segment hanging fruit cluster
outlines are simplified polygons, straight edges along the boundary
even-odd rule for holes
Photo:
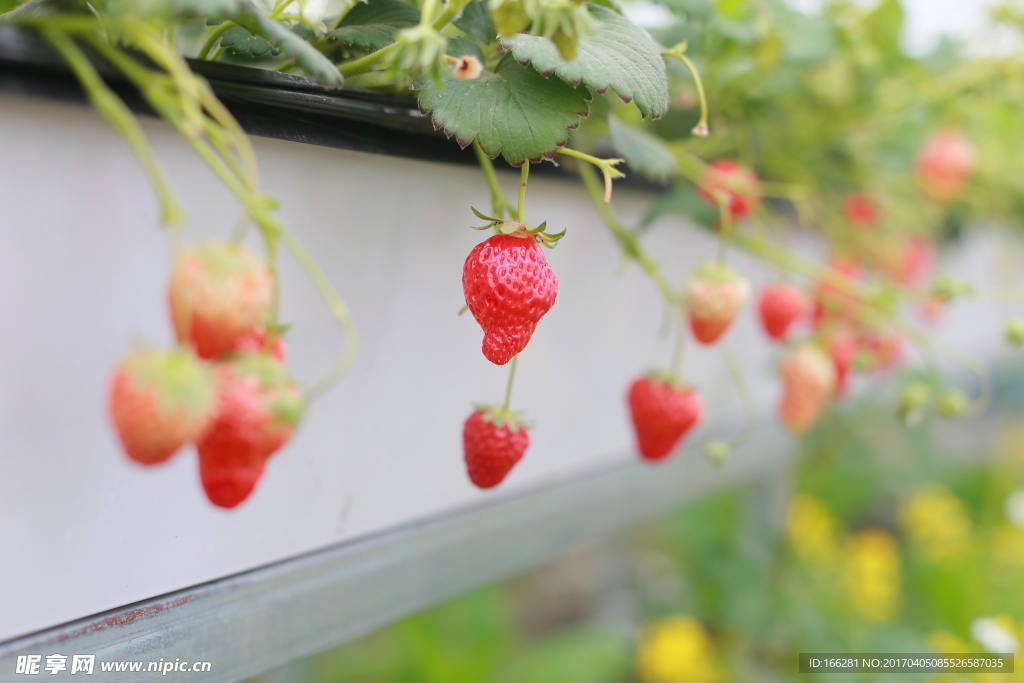
[[[511,371],[503,404],[479,406],[464,424],[464,452],[471,481],[485,489],[500,483],[529,447],[529,426],[509,406],[516,361],[557,296],[558,282],[542,254],[560,238],[526,222],[524,208],[529,164],[550,161],[577,173],[624,256],[649,276],[676,323],[671,362],[630,382],[626,399],[643,459],[666,459],[704,416],[700,391],[683,377],[684,340],[720,349],[747,409],[747,424],[737,439],[706,442],[706,454],[719,461],[749,436],[754,412],[737,360],[728,345],[729,329],[753,296],[768,339],[778,343],[779,417],[794,432],[811,428],[828,404],[846,395],[853,374],[880,374],[917,352],[924,359],[928,376],[913,378],[900,391],[896,414],[911,425],[934,413],[948,418],[981,409],[988,368],[964,354],[948,351],[909,321],[908,304],[930,324],[953,302],[982,294],[969,282],[932,274],[935,245],[980,222],[1018,224],[1024,193],[1016,152],[1024,143],[1024,99],[1015,87],[1024,64],[1017,54],[979,57],[948,43],[926,58],[907,55],[901,47],[902,13],[898,0],[883,0],[873,7],[837,0],[814,12],[762,0],[670,3],[668,24],[648,30],[636,25],[615,2],[504,0],[253,1],[111,0],[0,2],[6,23],[40,34],[68,65],[97,109],[130,143],[155,189],[164,224],[176,230],[184,215],[139,124],[94,64],[97,57],[132,84],[149,107],[171,124],[223,182],[258,229],[267,255],[265,264],[234,243],[205,245],[181,255],[172,275],[170,311],[180,344],[172,349],[136,348],[117,369],[111,387],[111,412],[129,457],[147,465],[164,461],[190,442],[198,446],[202,482],[214,503],[235,506],[253,489],[269,456],[289,439],[307,405],[334,385],[352,364],[357,345],[349,312],[315,262],[272,213],[276,202],[260,192],[254,152],[243,129],[188,60],[226,61],[308,75],[328,90],[351,86],[390,93],[412,89],[421,112],[462,148],[472,146],[492,195],[491,217],[478,213],[496,233],[471,251],[462,278],[467,307],[483,329],[482,355]],[[345,332],[345,354],[324,380],[300,391],[285,369],[274,272],[278,245],[288,249],[308,273]],[[667,213],[678,213],[716,233],[719,252],[685,277],[668,278],[643,245],[644,231]],[[621,164],[666,188],[637,229],[625,225],[608,204]],[[727,262],[730,249],[740,249],[780,271],[759,289]],[[522,173],[517,206],[502,197],[492,160],[500,156]],[[785,247],[794,231],[815,232],[829,255],[822,263]],[[947,384],[938,367],[947,360],[971,371],[979,382],[975,396]],[[1024,32],[1020,13],[998,3],[990,14],[994,28]],[[1003,333],[1008,344],[1024,346],[1024,319],[1010,319]],[[184,24],[202,31],[202,47],[184,46]],[[1004,298],[1024,301],[1024,289],[1008,287]]]
[[[247,499],[264,473],[266,461],[286,444],[302,418],[305,400],[284,366],[285,349],[279,330],[268,325],[275,283],[261,258],[239,245],[209,241],[179,255],[171,276],[168,295],[170,314],[179,344],[170,350],[142,346],[131,351],[116,369],[109,393],[109,411],[128,457],[147,467],[165,462],[187,445],[195,443],[202,486],[210,502],[229,509]]]

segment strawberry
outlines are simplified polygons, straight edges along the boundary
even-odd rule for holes
[[[471,251],[464,264],[463,285],[467,306],[484,331],[482,347],[484,356],[495,364],[504,365],[527,346],[539,320],[553,307],[558,291],[558,279],[548,264],[536,237],[523,228],[509,234],[496,235],[479,244]]]
[[[807,312],[809,308],[809,303],[805,294],[794,286],[783,283],[767,286],[762,290],[759,300],[759,312],[766,332],[771,339],[782,340],[785,336],[790,326]]]
[[[240,338],[255,331],[262,322],[271,305],[273,285],[271,276],[264,263],[252,252],[241,246],[209,241],[185,252],[177,260],[170,279],[169,300],[173,323],[179,340],[191,342],[201,358],[215,358],[229,351]]]
[[[863,305],[862,300],[834,283],[829,278],[824,277],[816,284],[813,295],[814,303],[813,320],[816,326],[827,318],[838,318],[853,319],[857,317]],[[861,275],[861,267],[856,260],[846,257],[835,257],[829,265],[830,269],[851,279],[859,279]]]
[[[746,280],[733,270],[724,264],[712,262],[699,267],[691,277],[684,292],[684,301],[687,309],[692,330],[697,340],[704,344],[712,344],[723,335],[749,297],[749,286]]]
[[[830,337],[827,345],[829,354],[832,360],[835,373],[835,388],[834,395],[838,398],[845,394],[848,383],[849,374],[858,348],[858,339],[848,332],[839,332]]]
[[[708,204],[718,207],[718,195],[723,196],[733,221],[748,216],[761,201],[761,189],[760,182],[756,175],[742,163],[727,159],[720,159],[711,163],[708,170],[698,185],[698,193]]]
[[[933,264],[934,254],[931,243],[921,236],[912,236],[903,241],[899,250],[899,258],[893,273],[894,277],[901,283],[905,285],[916,285],[926,278]]]
[[[108,403],[112,419],[128,458],[143,464],[150,465],[166,461],[184,445],[200,437],[209,427],[214,417],[216,402],[214,380],[208,369],[190,350],[183,348],[167,351],[138,347],[119,363],[110,386]]]
[[[784,385],[784,392],[779,408],[780,416],[789,429],[795,432],[803,432],[814,423],[834,390],[836,381],[836,374],[832,361],[816,345],[804,344],[787,353],[780,366],[780,372]]]
[[[936,134],[929,138],[921,152],[917,162],[917,171],[919,179],[926,194],[937,201],[950,201],[957,197],[974,171],[974,149],[962,132],[955,130],[948,130]]]
[[[464,423],[463,434],[464,456],[470,481],[480,488],[491,488],[501,483],[517,462],[522,458],[530,443],[528,428],[515,413],[502,408],[481,406],[476,409]]]
[[[257,353],[267,353],[277,361],[283,362],[286,357],[286,348],[280,333],[268,333],[265,327],[261,326],[254,330],[236,339],[231,348],[231,352],[236,353],[246,352]],[[270,337],[268,349],[268,336]]]
[[[867,360],[868,367],[881,371],[887,370],[899,363],[903,355],[903,342],[901,337],[895,333],[890,331],[880,332],[868,329],[860,334],[857,341],[859,348]]]
[[[855,227],[865,229],[874,227],[877,223],[878,219],[878,210],[873,201],[865,195],[856,193],[845,196],[844,202],[844,211],[848,219]]]
[[[628,401],[636,434],[639,451],[642,457],[651,461],[661,460],[670,454],[681,440],[701,419],[703,410],[701,397],[697,391],[682,385],[672,377],[652,374],[635,379],[628,390]]]
[[[210,501],[216,505],[229,508],[238,505],[251,493],[263,472],[265,461],[287,442],[301,418],[304,407],[298,388],[280,363],[263,354],[243,353],[219,364],[216,371],[218,383],[217,413],[213,424],[197,444],[202,484]]]

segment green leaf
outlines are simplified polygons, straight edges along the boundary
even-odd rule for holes
[[[235,54],[250,54],[255,57],[262,57],[269,53],[275,56],[280,53],[280,49],[276,48],[265,39],[259,36],[254,36],[242,26],[233,26],[225,32],[221,38],[220,44],[227,50]]]
[[[342,87],[344,81],[343,77],[331,61],[301,37],[284,25],[263,15],[256,13],[240,13],[234,17],[234,21],[252,34],[265,38],[269,43],[297,61],[298,65],[308,74],[318,79],[328,86]]]
[[[447,39],[447,47],[446,54],[455,57],[461,57],[465,55],[475,55],[483,64],[485,61],[484,52],[478,43],[471,39],[459,36]]]
[[[542,37],[519,34],[503,41],[503,47],[511,52],[521,64],[531,63],[536,70],[545,75],[554,74],[573,86],[582,84],[602,95],[610,86],[625,102],[634,101],[644,117],[659,118],[668,112],[669,98],[666,71],[660,47],[646,32],[612,10],[590,4],[589,9],[594,19],[593,32],[580,38],[578,56],[572,60],[563,60],[553,42]]]
[[[625,158],[630,168],[635,170],[654,180],[665,180],[677,169],[677,160],[670,150],[659,139],[640,130],[621,123],[615,116],[608,116],[612,144],[617,154]]]
[[[488,0],[473,0],[464,7],[460,17],[453,22],[455,26],[471,37],[484,45],[488,45],[496,36],[496,32],[488,4]]]
[[[394,42],[396,34],[403,29],[412,27],[420,22],[420,10],[401,0],[371,0],[367,2],[358,4],[346,14],[338,28],[328,33],[330,38],[352,45],[373,50],[380,49]]]
[[[710,0],[661,0],[662,4],[690,19],[699,20],[709,20],[714,14],[715,8]]]
[[[241,0],[92,0],[92,4],[102,12],[113,14],[126,14],[150,18],[157,16],[164,18],[179,16],[211,18],[222,16],[229,16],[242,11],[247,4]],[[76,2],[80,9],[86,9],[85,2]]]
[[[904,12],[899,0],[882,0],[871,12],[867,17],[865,23],[875,42],[890,56],[897,56],[901,54],[899,43],[904,21]]]
[[[827,61],[835,49],[835,37],[832,27],[827,20],[819,16],[805,15],[794,11],[792,14],[778,21],[785,40],[785,58],[787,62],[799,65],[818,65]]]
[[[582,88],[575,88],[559,80],[545,78],[533,70],[519,65],[510,54],[505,54],[493,73],[486,71],[477,79],[462,81],[448,73],[444,74],[443,90],[428,79],[418,79],[417,84],[421,109],[432,114],[435,127],[443,128],[448,137],[454,135],[462,148],[476,139],[489,156],[502,154],[508,162],[518,166],[524,161],[553,157],[558,147],[566,143],[569,129],[578,126],[580,117],[588,114],[587,91]]]

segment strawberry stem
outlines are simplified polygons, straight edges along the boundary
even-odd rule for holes
[[[478,141],[474,140],[473,147],[478,159],[479,164],[484,173],[492,198],[492,213],[499,218],[505,215],[511,216],[513,208],[504,195],[501,189],[492,161],[483,150]]]
[[[520,224],[525,224],[525,198],[530,166],[530,162],[527,160],[522,164],[520,183],[518,195],[517,215],[517,219]]]
[[[344,352],[334,368],[324,377],[305,392],[308,402],[312,403],[326,393],[345,376],[356,358],[359,343],[357,331],[349,309],[322,270],[305,248],[289,231],[281,228],[278,234],[282,243],[291,252],[317,288],[341,328],[344,338]]]
[[[662,52],[663,56],[678,58],[685,65],[694,81],[698,95],[700,107],[700,118],[698,123],[692,131],[694,135],[701,137],[705,137],[709,134],[708,121],[708,107],[706,95],[700,75],[694,63],[685,54],[687,43],[683,42],[671,49]]]
[[[672,310],[672,316],[676,323],[676,335],[669,367],[670,374],[677,377],[680,376],[681,367],[686,347],[686,323],[681,311],[675,306]]]
[[[732,230],[732,216],[727,195],[723,191],[715,194],[716,201],[718,205],[720,216],[720,230],[717,259],[720,264],[724,264],[727,252],[727,248],[730,234]]]
[[[603,204],[610,204],[612,193],[612,179],[617,178],[624,177],[625,173],[615,168],[616,165],[621,163],[625,160],[620,158],[607,159],[603,159],[566,147],[562,147],[557,150],[558,152],[587,162],[600,169],[603,175],[604,183]]]
[[[164,173],[137,120],[125,104],[108,88],[85,55],[63,30],[42,28],[42,34],[66,60],[96,109],[111,126],[117,130],[134,151],[154,188],[161,208],[161,222],[167,225],[177,226],[183,223],[184,213]]]
[[[679,299],[670,283],[661,270],[659,263],[643,250],[639,236],[625,226],[613,210],[603,202],[602,187],[592,168],[580,165],[578,172],[593,201],[595,207],[612,233],[626,257],[635,260],[641,268],[655,284],[669,309],[673,310],[680,305]]]
[[[510,366],[510,370],[506,388],[502,411],[505,415],[509,410],[512,391],[517,368],[518,354],[513,357]]]

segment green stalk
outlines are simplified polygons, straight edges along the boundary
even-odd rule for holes
[[[622,249],[626,256],[636,261],[658,288],[667,306],[672,310],[681,303],[672,286],[662,272],[659,264],[644,251],[638,237],[623,224],[612,209],[603,202],[603,188],[593,169],[587,166],[580,166],[578,172],[593,201],[596,208]]]
[[[379,63],[383,61],[395,50],[396,45],[394,43],[358,59],[342,64],[337,67],[339,72],[346,77],[350,77],[371,71]]]
[[[479,164],[484,173],[492,198],[492,208],[494,216],[499,218],[506,214],[511,215],[513,208],[504,196],[500,186],[494,166],[492,161],[483,150],[478,141],[473,140],[473,148],[477,156]]]
[[[518,195],[517,216],[517,221],[521,224],[525,224],[525,198],[529,172],[530,163],[527,159],[522,166],[520,183]]]
[[[184,213],[138,122],[128,108],[106,85],[84,54],[66,34],[60,30],[43,27],[41,31],[44,37],[60,52],[86,91],[92,104],[114,129],[118,131],[134,151],[156,192],[161,209],[161,222],[170,225],[180,225],[184,220]]]
[[[432,25],[435,30],[439,31],[446,26],[456,18],[468,2],[470,0],[451,0],[446,8],[434,21]]]
[[[198,59],[205,60],[209,58],[214,59],[219,55],[218,51],[213,57],[209,57],[210,51],[218,42],[225,32],[237,24],[231,21],[224,21],[213,29],[208,35],[196,58]]]
[[[510,408],[510,403],[517,366],[518,354],[512,358],[509,375],[506,388],[503,405],[503,413],[507,413]]]
[[[296,259],[316,286],[342,330],[345,344],[343,354],[333,369],[323,378],[305,392],[308,402],[312,403],[326,393],[346,375],[354,362],[358,352],[359,343],[358,334],[349,309],[321,269],[302,244],[289,232],[282,228],[279,233],[280,240]]]

